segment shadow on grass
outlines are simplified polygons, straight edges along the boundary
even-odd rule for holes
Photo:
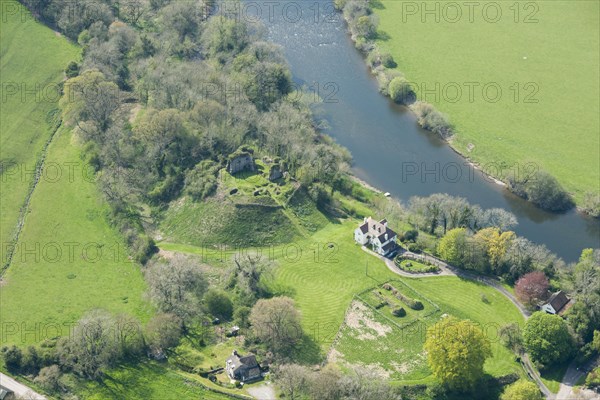
[[[291,360],[300,364],[312,365],[320,363],[324,360],[324,355],[321,350],[321,347],[311,337],[304,333],[300,341],[297,345],[293,347],[289,353],[289,357]]]

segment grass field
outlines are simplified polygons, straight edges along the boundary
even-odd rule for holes
[[[78,320],[84,312],[94,308],[103,308],[115,313],[126,312],[146,321],[153,311],[142,296],[145,286],[139,265],[128,260],[125,245],[117,232],[109,226],[104,215],[107,206],[99,200],[100,194],[95,183],[82,179],[80,152],[70,132],[61,128],[49,148],[46,162],[64,165],[70,162],[75,163],[72,183],[66,171],[57,181],[41,180],[34,192],[28,215],[11,265],[4,276],[5,281],[0,290],[0,316],[5,342],[21,345],[39,342],[45,338],[68,333],[68,326]]]
[[[60,91],[56,85],[62,81],[64,76],[64,69],[69,61],[79,59],[80,50],[63,38],[58,36],[51,30],[33,20],[25,9],[13,0],[3,0],[0,9],[0,39],[2,97],[0,101],[0,183],[0,240],[3,244],[10,240],[14,233],[20,209],[27,195],[33,176],[30,172],[34,169],[44,145],[53,132],[52,115],[51,111],[56,109]],[[0,250],[1,261],[5,260],[5,245]],[[21,8],[20,12],[8,13],[13,6]]]
[[[415,297],[425,303],[425,309],[421,311],[407,310],[409,314],[402,318],[393,317],[388,311],[387,306],[377,311],[372,308],[362,311],[354,304],[340,333],[340,340],[334,347],[332,357],[343,365],[361,365],[379,372],[382,376],[405,383],[430,383],[433,379],[426,363],[426,358],[422,350],[427,327],[438,321],[442,315],[447,314],[478,322],[492,343],[493,356],[485,364],[485,371],[495,377],[513,372],[522,373],[521,367],[514,360],[514,355],[498,341],[497,328],[510,322],[516,322],[523,324],[524,320],[514,306],[498,292],[489,287],[454,277],[437,277],[417,279],[401,279],[409,289],[394,282],[395,287],[406,296]],[[428,300],[440,307],[429,311]],[[405,323],[404,318],[416,319],[414,323]],[[482,301],[482,295],[486,295],[487,302]],[[352,322],[358,319],[360,323]]]
[[[123,366],[109,371],[101,383],[93,381],[75,382],[76,392],[83,398],[92,400],[109,399],[120,399],[124,400],[137,399],[141,400],[156,399],[172,400],[190,398],[199,398],[209,400],[219,400],[230,399],[231,397],[209,391],[199,384],[193,377],[177,373],[160,364],[152,362],[147,362],[132,366]]]
[[[425,327],[437,321],[443,313],[473,320],[485,327],[492,343],[493,357],[485,364],[486,371],[495,376],[521,371],[512,354],[499,343],[496,334],[497,328],[510,322],[524,323],[520,313],[502,294],[487,286],[454,277],[402,278],[388,270],[381,261],[363,251],[354,243],[352,233],[357,223],[353,219],[335,223],[331,223],[308,238],[300,239],[288,244],[255,250],[277,263],[278,267],[269,284],[274,294],[292,296],[302,314],[302,324],[307,338],[296,352],[304,354],[304,361],[314,363],[322,359],[333,343],[341,326],[343,339],[336,344],[333,359],[344,365],[368,365],[380,371],[384,376],[407,383],[426,383],[432,381],[422,353]],[[390,327],[389,334],[378,337],[373,343],[359,339],[361,332],[355,335],[347,331],[347,325],[342,326],[347,311],[357,294],[365,292],[360,296],[373,305],[378,302],[368,289],[377,287],[390,280],[396,280],[395,287],[406,296],[421,300],[426,307],[423,311],[415,311],[405,307],[408,316],[401,318],[392,317],[387,305],[375,315],[375,321],[381,324],[387,323]],[[216,262],[222,255],[195,246],[162,242],[158,246],[164,250],[208,255],[206,262]],[[418,319],[421,332],[415,336],[414,326],[401,329],[389,322],[391,319],[401,325]],[[386,349],[392,349],[393,358],[386,356]]]
[[[373,5],[380,20],[380,46],[391,53],[406,78],[415,85],[420,98],[436,105],[439,110],[448,114],[457,132],[452,144],[458,151],[484,166],[493,175],[527,174],[524,164],[530,162],[555,176],[580,201],[585,192],[600,193],[600,118],[598,113],[600,98],[599,60],[600,46],[600,2],[592,1],[477,2],[470,21],[467,3],[458,3],[461,13],[457,18],[456,8],[446,7],[445,2],[411,2],[391,0],[380,0]],[[425,14],[425,8],[438,11],[436,20],[436,13]],[[499,5],[500,15],[488,3]],[[468,85],[474,87],[472,97]],[[499,86],[501,95],[494,92]],[[486,84],[488,93],[482,92]]]

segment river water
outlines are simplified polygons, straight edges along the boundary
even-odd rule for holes
[[[351,151],[354,160],[353,172],[361,179],[404,202],[412,196],[425,196],[439,192],[465,197],[468,201],[484,208],[503,208],[517,215],[519,223],[515,229],[516,233],[547,247],[567,261],[576,261],[584,247],[600,247],[600,221],[585,217],[574,211],[562,214],[548,213],[513,195],[504,188],[470,166],[444,142],[417,125],[414,115],[405,108],[394,104],[378,92],[377,82],[370,73],[361,55],[355,48],[347,33],[346,27],[341,15],[335,12],[331,0],[311,0],[297,1],[246,1],[236,13],[249,20],[261,19],[268,30],[268,39],[282,46],[292,71],[295,83],[306,86],[312,93],[318,93],[323,102],[315,106],[316,117],[327,121],[326,133]],[[527,173],[529,165],[523,164],[520,173]]]

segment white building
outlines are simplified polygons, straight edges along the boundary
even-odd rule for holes
[[[397,234],[387,226],[387,220],[385,219],[378,222],[370,217],[364,219],[363,223],[354,231],[354,238],[356,242],[362,245],[370,245],[374,251],[383,256],[391,255],[397,248],[396,240]]]
[[[550,314],[561,314],[568,309],[571,302],[569,298],[566,296],[564,292],[560,291],[551,295],[547,302],[541,305],[540,309]]]

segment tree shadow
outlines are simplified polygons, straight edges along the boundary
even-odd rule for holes
[[[324,354],[322,353],[320,345],[312,338],[308,335],[304,333],[298,344],[295,345],[290,351],[288,355],[291,361],[296,362],[300,364],[312,365],[320,363],[324,360]]]

